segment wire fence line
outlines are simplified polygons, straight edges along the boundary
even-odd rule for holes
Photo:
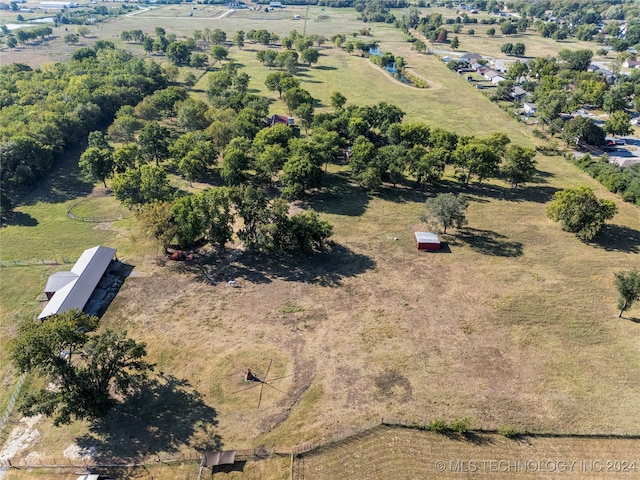
[[[268,449],[261,447],[254,449],[236,449],[236,461],[253,461],[262,460],[275,456],[291,456],[293,478],[303,478],[297,473],[304,470],[303,465],[296,465],[296,462],[303,462],[304,458],[320,454],[373,432],[380,428],[404,428],[400,425],[409,425],[414,422],[390,421],[386,419],[381,419],[364,424],[341,433],[326,440],[314,443],[309,442],[290,447],[275,447]],[[62,467],[77,468],[122,468],[143,467],[162,463],[167,464],[178,462],[195,462],[201,460],[202,452],[194,451],[164,456],[159,454],[147,455],[135,457],[125,457],[109,458],[105,457],[55,458],[23,458],[15,461],[9,460],[0,460],[0,468],[58,468]]]
[[[23,372],[19,378],[8,404],[4,414],[0,420],[0,434],[1,434],[8,422],[14,407],[23,385],[26,378],[26,372]]]
[[[72,458],[50,458],[22,459],[17,461],[7,460],[0,461],[0,467],[17,469],[26,468],[58,468],[62,467],[83,468],[91,467],[100,468],[126,468],[139,467],[161,463],[169,464],[174,462],[193,461],[200,460],[201,454],[194,452],[163,457],[158,455],[139,457],[114,458],[110,459],[95,459],[90,457]]]
[[[141,467],[162,464],[171,464],[177,462],[199,462],[202,458],[202,452],[194,451],[177,454],[165,455],[157,454],[134,457],[115,457],[111,458],[103,457],[81,457],[77,458],[57,457],[47,457],[12,460],[0,460],[0,468],[11,468],[15,469],[30,468],[58,468],[62,467],[77,468],[128,468]],[[262,460],[275,454],[275,450],[266,450],[262,448],[255,449],[244,449],[236,450],[236,461]]]
[[[78,221],[90,223],[100,223],[111,222],[128,218],[132,216],[132,212],[125,212],[120,210],[116,211],[113,215],[109,216],[83,216],[77,215],[72,212],[74,208],[83,203],[82,201],[74,204],[67,209],[66,212],[67,217]]]
[[[49,265],[53,266],[60,265],[72,264],[76,263],[77,259],[72,258],[62,257],[58,259],[37,259],[9,260],[0,260],[0,268],[13,267],[18,267],[40,265]]]

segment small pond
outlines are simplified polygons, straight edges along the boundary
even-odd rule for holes
[[[398,72],[395,62],[394,63],[389,64],[384,67],[385,70],[393,75],[396,79],[405,84],[410,85],[413,83],[403,75]],[[369,48],[369,55],[382,56],[383,54],[379,47]]]

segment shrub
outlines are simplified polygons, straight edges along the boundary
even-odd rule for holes
[[[448,431],[448,425],[446,421],[443,419],[439,418],[430,422],[428,426],[428,430],[431,431],[438,433],[444,433]]]
[[[509,425],[498,428],[498,432],[499,434],[512,439],[522,436],[525,433],[518,430],[514,427],[510,425]]]
[[[471,422],[470,418],[466,417],[464,418],[457,418],[452,421],[449,428],[453,431],[457,433],[462,434],[469,432]]]
[[[546,137],[545,133],[538,129],[534,129],[532,133],[537,138],[542,139],[546,138]]]

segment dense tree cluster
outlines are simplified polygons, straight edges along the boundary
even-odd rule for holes
[[[317,115],[313,125],[336,131],[350,145],[349,164],[353,180],[369,191],[377,191],[385,181],[396,185],[411,177],[415,178],[417,187],[423,188],[440,180],[447,164],[453,165],[462,181],[467,185],[473,178],[480,182],[491,177],[500,176],[500,163],[506,160],[502,173],[514,186],[530,180],[535,170],[534,153],[532,149],[509,145],[510,141],[504,134],[494,134],[486,138],[465,137],[420,123],[402,123],[403,112],[397,107],[383,102],[377,105],[360,107],[352,106],[339,110],[332,114]]]
[[[49,171],[55,160],[65,149],[72,146],[89,132],[112,120],[115,113],[121,105],[134,105],[147,95],[166,85],[166,78],[161,68],[154,61],[137,59],[125,51],[116,49],[107,43],[91,48],[87,47],[76,50],[74,57],[68,64],[56,63],[35,70],[23,64],[13,64],[0,67],[0,156],[2,160],[0,167],[1,189],[10,197],[17,189],[32,184]]]
[[[501,52],[507,54],[505,55],[521,57],[525,55],[526,49],[525,45],[520,42],[513,44],[511,42],[507,42],[501,46]]]
[[[404,0],[371,0],[367,1],[361,0],[356,0],[353,5],[354,9],[360,14],[360,19],[366,22],[374,22],[393,23],[396,19],[395,15],[391,13],[390,8],[406,8],[409,4]]]
[[[605,159],[597,161],[593,160],[588,153],[578,158],[574,158],[574,162],[585,171],[613,193],[619,194],[624,201],[630,202],[640,206],[640,164],[629,166],[625,168],[621,168],[616,164],[609,162]]]

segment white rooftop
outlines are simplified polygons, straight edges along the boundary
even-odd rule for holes
[[[63,286],[57,289],[41,313],[38,318],[42,319],[52,315],[65,312],[71,309],[83,309],[92,294],[116,253],[115,249],[102,246],[97,246],[90,249],[85,250],[73,267],[70,272],[62,272],[52,275],[47,283],[47,287]]]
[[[417,241],[420,243],[440,243],[440,241],[437,234],[430,232],[415,232],[415,236]]]

